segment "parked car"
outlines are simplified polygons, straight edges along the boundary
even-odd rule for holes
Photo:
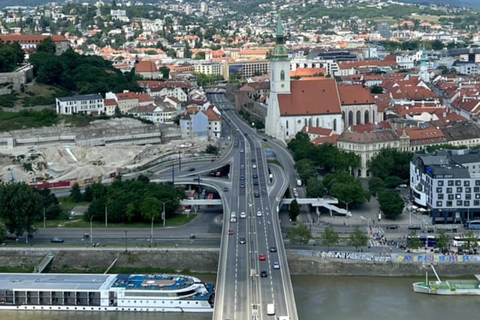
[[[61,238],[55,237],[50,239],[51,243],[64,243],[64,240]]]
[[[396,230],[398,229],[398,225],[389,225],[385,228],[388,230]]]
[[[422,229],[420,225],[414,224],[416,225],[411,225],[407,228],[410,230],[420,230]]]

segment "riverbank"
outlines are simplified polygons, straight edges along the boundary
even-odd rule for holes
[[[32,272],[48,253],[52,253],[54,258],[45,271],[52,273],[103,273],[108,270],[112,273],[138,273],[167,272],[215,274],[218,268],[219,249],[159,248],[130,249],[126,252],[120,249],[102,248],[77,249],[45,248],[9,250],[3,247],[0,251],[0,272]],[[366,253],[344,252],[325,252],[306,250],[287,250],[290,274],[295,275],[328,275],[394,277],[423,275],[428,269],[429,263],[435,263],[437,271],[443,276],[454,276],[472,275],[478,272],[480,264],[480,256],[447,256],[424,254],[403,254],[375,255]]]

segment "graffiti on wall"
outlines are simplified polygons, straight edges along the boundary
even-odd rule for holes
[[[480,255],[452,255],[430,254],[400,254],[396,253],[390,254],[384,254],[352,252],[342,252],[332,251],[328,252],[320,251],[316,251],[311,255],[325,259],[335,259],[352,260],[372,262],[383,262],[406,263],[439,263],[446,262],[444,263],[480,262]]]

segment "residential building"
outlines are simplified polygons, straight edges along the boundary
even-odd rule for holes
[[[89,95],[79,95],[67,97],[56,98],[56,110],[57,114],[63,114],[68,115],[80,113],[91,115],[90,114],[98,115],[99,114],[105,113],[104,98],[99,94],[91,94]]]
[[[353,169],[353,174],[358,177],[369,177],[370,173],[368,169],[368,162],[384,148],[391,148],[403,151],[408,147],[408,138],[405,134],[399,137],[395,131],[391,129],[387,129],[377,126],[371,131],[355,132],[349,129],[344,131],[337,140],[337,147],[341,150],[347,152],[352,152],[360,157],[360,163],[359,167]]]
[[[194,72],[209,75],[223,75],[223,68],[221,64],[220,63],[212,62],[204,62],[200,63],[195,63],[193,64]]]
[[[162,74],[159,72],[156,64],[155,61],[149,60],[143,60],[138,62],[135,66],[135,73],[140,76],[144,79],[153,80],[162,78]]]
[[[480,219],[480,150],[463,149],[461,150],[438,150],[433,153],[427,154],[423,153],[414,155],[410,164],[410,186],[415,204],[422,206],[429,211],[434,224],[439,223],[463,223],[470,220]]]
[[[106,93],[106,99],[114,99],[117,103],[117,105],[121,113],[126,113],[130,110],[138,106],[139,104],[139,98],[137,94],[132,92],[128,92],[119,93],[115,93],[117,94],[110,92]]]
[[[270,60],[254,60],[252,61],[248,60],[246,61],[223,61],[223,75],[225,80],[228,80],[231,74],[239,74],[241,78],[245,79],[257,75],[270,74]]]
[[[212,140],[216,140],[220,138],[221,136],[222,128],[221,119],[219,115],[215,111],[213,106],[209,107],[209,108],[202,112],[207,115],[209,124],[209,136]]]
[[[11,43],[18,42],[23,49],[35,49],[38,44],[50,36],[53,41],[56,49],[55,54],[59,55],[66,51],[70,47],[68,40],[64,36],[58,35],[47,36],[45,35],[30,35],[10,34],[5,35],[0,35],[0,43],[8,44]]]

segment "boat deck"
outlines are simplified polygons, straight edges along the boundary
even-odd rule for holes
[[[189,276],[175,275],[141,275],[119,274],[117,278],[111,288],[124,288],[127,290],[178,290],[182,289],[187,288],[193,285],[197,279]]]

